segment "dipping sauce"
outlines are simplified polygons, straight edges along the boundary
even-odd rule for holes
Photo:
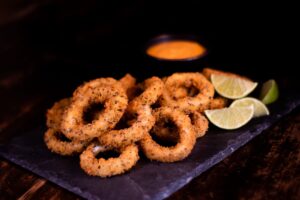
[[[169,41],[164,41],[160,43],[154,44],[147,49],[147,54],[151,56],[159,59],[172,60],[187,60],[194,59],[202,55],[206,52],[206,49],[201,45],[197,42],[189,40],[171,40]]]

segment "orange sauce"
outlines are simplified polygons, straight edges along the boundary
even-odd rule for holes
[[[153,57],[161,59],[172,60],[179,60],[190,59],[195,58],[205,53],[206,49],[203,46],[196,42],[188,40],[172,40],[170,41],[166,41],[161,43],[155,44],[147,49],[147,54]]]

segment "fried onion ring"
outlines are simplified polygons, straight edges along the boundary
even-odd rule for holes
[[[123,129],[119,130],[112,130],[99,137],[99,142],[103,145],[113,147],[117,147],[126,146],[132,143],[136,142],[140,140],[144,137],[145,133],[149,131],[151,129],[155,122],[155,118],[152,114],[150,106],[143,106],[143,107],[136,110],[134,114],[137,115],[137,119],[130,122],[130,127],[128,128]],[[129,113],[132,114],[134,113]]]
[[[170,141],[174,142],[178,141],[178,137],[179,135],[177,130],[171,127],[167,127],[163,122],[161,123],[156,123],[152,129],[151,133],[152,133],[160,139],[164,141]],[[205,116],[200,113],[196,111],[192,111],[188,116],[190,117],[192,125],[195,131],[197,139],[198,138],[203,137],[206,133],[208,129],[209,123]]]
[[[135,88],[136,90],[135,86],[136,80],[131,74],[126,74],[126,75],[122,77],[119,81],[119,82],[124,89],[126,90],[126,94],[127,94],[129,100],[132,100],[134,98]]]
[[[165,89],[161,97],[160,101],[161,105],[165,106],[169,106],[173,108],[178,108],[186,112],[202,109],[207,109],[210,101],[214,95],[214,87],[202,74],[198,73],[175,73],[166,79],[165,84]],[[182,86],[186,88],[193,87],[197,88],[200,91],[194,96],[187,96],[183,98],[178,99],[174,98],[175,91]]]
[[[228,104],[228,99],[221,97],[217,97],[212,99],[211,100],[208,107],[204,109],[203,108],[198,110],[198,112],[202,113],[207,109],[213,110],[214,109],[218,109],[225,108]]]
[[[126,108],[128,100],[126,95],[124,89],[117,84],[102,84],[92,81],[85,84],[79,89],[74,93],[72,102],[65,112],[62,122],[61,129],[65,136],[71,139],[83,140],[88,139],[95,137],[98,137],[109,130],[113,128],[122,116]],[[98,116],[98,118],[94,120],[90,123],[85,124],[83,118],[84,112],[92,102],[104,104],[104,108]]]
[[[84,83],[78,87],[76,89],[73,93],[73,98],[76,97],[78,98],[83,95],[84,97],[84,93],[88,91],[88,90],[92,88],[96,88],[100,86],[102,86],[109,85],[107,86],[115,85],[113,86],[118,85],[120,87],[122,87],[118,81],[113,78],[108,77],[106,78],[98,78],[93,80],[87,81],[89,82]]]
[[[44,135],[44,140],[49,150],[55,153],[62,155],[73,155],[82,152],[87,145],[88,145],[91,140],[81,140],[83,141],[77,140],[63,141],[59,136],[60,133],[53,129],[49,128]]]
[[[160,78],[156,77],[153,77],[146,79],[144,82],[138,85],[139,89],[143,91],[140,95],[136,97],[130,102],[129,101],[128,110],[131,111],[132,109],[134,110],[147,105],[150,106],[157,102],[158,98],[160,97],[162,93],[164,88],[164,84],[162,80]]]
[[[54,129],[55,131],[59,131],[61,123],[64,110],[69,106],[71,102],[71,98],[64,98],[59,101],[54,103],[54,104],[51,108],[47,110],[47,114],[46,115],[47,121],[46,123],[48,128]]]
[[[106,159],[102,158],[97,159],[96,156],[98,153],[106,151],[111,149],[105,148],[107,147],[100,146],[96,143],[92,143],[92,144],[88,146],[86,150],[80,155],[80,165],[83,170],[88,174],[92,176],[108,177],[124,173],[133,167],[139,159],[138,150],[137,145],[133,144],[123,147],[119,150],[120,154],[119,157]]]
[[[218,109],[225,108],[227,106],[228,102],[228,100],[222,97],[217,97],[213,99],[212,99],[210,103],[210,108],[208,109]]]
[[[164,120],[162,118],[167,118],[173,121],[178,128],[179,134],[179,139],[178,143],[174,146],[170,147],[165,147],[160,145],[153,140],[150,133],[146,133],[144,138],[140,142],[141,147],[143,151],[147,158],[163,162],[173,162],[181,160],[187,157],[191,152],[195,144],[196,140],[196,135],[195,131],[192,126],[191,121],[187,115],[180,111],[167,107],[161,107],[156,110],[154,114],[156,121]]]
[[[177,131],[176,127],[171,126],[167,126],[165,122],[163,121],[159,121],[161,122],[156,122],[152,129],[151,130],[151,134],[152,134],[160,140],[166,142],[171,142],[176,143],[178,140],[179,136],[178,129]]]
[[[172,97],[175,99],[179,99],[187,97],[189,95],[187,89],[184,87],[178,87],[176,90],[176,92],[172,94]]]
[[[205,116],[202,114],[196,111],[194,111],[189,114],[193,127],[196,133],[196,137],[198,138],[203,137],[206,133],[208,129],[209,125],[209,123]]]
[[[80,140],[62,140],[63,135],[60,131],[60,127],[64,110],[68,107],[71,102],[71,98],[65,98],[55,103],[47,112],[47,123],[48,129],[44,135],[44,140],[49,150],[50,150],[55,153],[62,155],[71,155],[82,152],[86,146],[90,141],[91,140],[78,141]]]

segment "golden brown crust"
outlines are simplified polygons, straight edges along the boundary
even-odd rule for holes
[[[104,145],[114,147],[118,147],[130,144],[138,141],[143,138],[145,133],[149,131],[154,124],[155,120],[152,114],[152,110],[149,106],[155,103],[161,94],[163,89],[163,83],[160,79],[156,77],[151,78],[147,79],[142,83],[138,86],[144,91],[140,95],[134,98],[128,105],[127,110],[128,114],[133,114],[137,116],[136,120],[132,122],[129,128],[118,130],[113,130],[109,131],[99,138],[100,143]]]
[[[165,89],[161,97],[160,101],[161,105],[170,107],[182,110],[186,112],[202,109],[206,109],[209,105],[210,101],[214,95],[214,88],[210,82],[200,73],[173,73],[165,82]],[[175,99],[173,94],[176,94],[178,88],[183,86],[186,88],[193,87],[197,88],[200,91],[194,96],[188,96],[179,99]]]
[[[60,134],[55,130],[50,128],[45,132],[44,137],[44,141],[47,146],[49,150],[55,153],[66,156],[67,155],[73,155],[82,152],[87,145],[89,144],[90,140],[78,141],[80,140],[63,141],[59,138],[57,134]]]
[[[155,121],[154,116],[152,115],[150,106],[145,106],[138,108],[135,112],[137,116],[137,119],[132,122],[131,123],[129,128],[127,128],[119,130],[112,130],[99,137],[99,142],[103,145],[113,147],[120,147],[125,145],[126,146],[130,144],[134,143],[142,139],[147,132],[151,129]]]
[[[129,102],[128,109],[129,111],[133,109],[137,109],[140,107],[146,106],[150,106],[157,102],[158,98],[160,97],[162,93],[164,88],[164,84],[163,82],[160,78],[156,77],[153,77],[146,79],[144,82],[138,85],[139,89],[140,89],[143,91],[140,95],[136,97],[131,101]]]
[[[172,94],[172,95],[174,99],[179,99],[187,97],[189,95],[188,92],[187,88],[183,87],[179,87],[175,90],[177,91]]]
[[[108,84],[106,83],[102,84],[102,78],[98,82],[94,80],[85,84],[75,91],[70,105],[64,113],[63,120],[61,126],[62,131],[69,139],[84,140],[96,137],[98,137],[104,133],[111,129],[115,126],[122,116],[127,106],[128,99],[123,88],[121,88],[119,84]],[[84,110],[92,103],[100,103],[104,104],[104,108],[96,119],[90,123],[84,123],[83,116]]]
[[[193,112],[189,114],[194,129],[196,133],[196,137],[198,138],[203,137],[206,133],[208,129],[209,125],[209,123],[205,116],[202,114],[196,111],[193,111]]]
[[[59,131],[61,123],[64,110],[69,106],[71,102],[71,98],[64,98],[57,102],[55,102],[53,106],[49,109],[47,111],[46,117],[47,121],[46,123],[48,128],[54,129],[55,131]]]
[[[191,123],[189,117],[182,112],[178,110],[174,110],[168,107],[162,107],[157,109],[154,114],[157,121],[161,120],[166,117],[173,121],[179,130],[179,139],[178,143],[174,146],[170,147],[165,147],[160,145],[154,141],[149,133],[145,134],[145,137],[141,140],[140,144],[143,151],[147,158],[163,162],[173,162],[181,160],[187,157],[191,152],[195,144],[196,140],[196,135]]]
[[[228,99],[221,97],[217,97],[213,99],[212,99],[210,103],[210,108],[208,109],[218,109],[225,108],[228,104]]]
[[[139,158],[137,142],[148,159],[164,162],[175,162],[186,158],[191,152],[198,137],[202,137],[208,130],[208,120],[200,113],[207,109],[214,109],[221,108],[227,105],[227,100],[220,97],[213,99],[214,89],[211,83],[200,73],[175,73],[165,78],[152,77],[137,85],[134,77],[128,74],[118,80],[109,77],[92,80],[79,86],[73,93],[72,98],[64,99],[56,103],[47,112],[47,123],[48,129],[43,137],[48,148],[53,152],[63,155],[71,155],[80,153],[80,167],[88,174],[93,176],[108,177],[124,173],[129,170],[135,165]],[[152,139],[150,132],[162,138],[169,139],[177,144],[170,147],[162,146]],[[116,158],[97,158],[97,153],[115,149],[121,154]],[[103,104],[104,109],[100,111],[93,109],[94,104]],[[121,129],[124,118],[128,127]],[[168,124],[169,120],[175,123],[175,128]],[[205,70],[206,75],[213,72]],[[160,108],[152,110],[156,105]],[[60,134],[67,137],[60,137]]]
[[[113,78],[109,77],[105,78],[99,78],[92,80],[89,81],[84,83],[78,87],[76,89],[73,93],[73,97],[77,97],[78,98],[85,95],[85,91],[86,92],[90,89],[94,89],[100,86],[110,86],[114,85],[120,87],[118,88],[123,88],[118,81]]]
[[[60,131],[60,127],[64,110],[68,107],[71,102],[71,98],[65,98],[55,103],[52,108],[50,108],[47,112],[47,122],[48,130],[45,132],[44,137],[45,144],[46,144],[49,150],[55,153],[62,155],[71,155],[82,152],[83,150],[89,142],[90,140],[81,141],[73,140],[68,141],[64,141],[57,135],[62,134]]]
[[[133,99],[134,97],[135,90],[136,84],[135,86],[136,82],[136,79],[130,74],[128,73],[120,79],[119,82],[121,85],[125,90],[129,100]]]
[[[228,106],[228,102],[229,100],[223,97],[216,97],[212,99],[211,100],[208,107],[205,109],[199,109],[198,111],[199,113],[203,113],[204,111],[210,109],[208,110],[219,109],[224,108]]]
[[[92,176],[108,177],[124,173],[132,168],[137,162],[139,160],[138,149],[137,145],[133,144],[127,146],[119,149],[120,153],[119,157],[115,158],[111,158],[107,159],[101,158],[98,159],[95,157],[97,153],[102,152],[109,150],[105,147],[97,145],[96,143],[92,143],[92,144],[88,146],[86,150],[80,155],[80,165],[83,170],[88,174]]]
[[[170,127],[166,127],[164,123],[163,122],[161,123],[155,123],[151,131],[155,136],[164,141],[170,141],[174,142],[178,141],[179,133],[178,135],[178,130],[175,129]],[[209,122],[208,121],[204,115],[196,111],[192,111],[188,116],[190,117],[191,121],[191,123],[195,131],[197,139],[205,135],[207,131],[209,126]]]

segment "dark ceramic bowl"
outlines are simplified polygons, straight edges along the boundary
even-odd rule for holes
[[[209,52],[209,47],[205,44],[207,44],[200,36],[192,35],[178,35],[164,34],[153,38],[144,46],[143,53],[145,58],[146,70],[149,76],[150,75],[166,76],[176,72],[187,72],[202,71],[203,67],[207,66],[207,59]],[[203,53],[198,56],[185,59],[163,59],[154,57],[147,54],[147,49],[151,46],[160,43],[168,41],[172,41],[174,40],[187,40],[196,42],[203,46],[207,50]]]

